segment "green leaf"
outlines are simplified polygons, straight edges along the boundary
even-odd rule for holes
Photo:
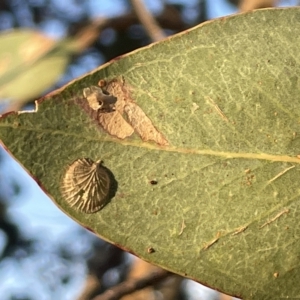
[[[6,32],[0,35],[0,97],[4,98],[8,98],[21,103],[38,96],[57,81],[59,77],[64,71],[69,61],[71,54],[76,52],[76,47],[71,47],[76,44],[71,41],[56,41],[45,36],[38,32],[26,29],[28,30],[18,30]]]
[[[141,49],[103,66],[94,72],[39,101],[36,113],[8,114],[1,118],[0,135],[2,142],[33,176],[58,206],[74,219],[106,240],[150,262],[229,294],[246,299],[259,299],[292,298],[300,295],[300,223],[300,189],[298,185],[300,144],[300,85],[299,81],[300,67],[299,35],[300,13],[299,8],[262,10],[211,21],[163,41]],[[60,183],[69,164],[78,159],[87,157],[95,161],[101,159],[114,178],[111,199],[102,210],[93,214],[82,213],[70,207],[60,192]],[[83,89],[96,85],[100,78],[108,81],[107,92],[117,98],[117,112],[96,112],[95,98],[84,99]]]

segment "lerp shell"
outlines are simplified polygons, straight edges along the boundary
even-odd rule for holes
[[[93,213],[98,211],[106,205],[110,189],[110,178],[108,172],[101,164],[101,160],[96,162],[88,158],[79,158],[67,167],[61,183],[61,191],[62,195],[72,208],[73,206],[75,209],[85,213]]]

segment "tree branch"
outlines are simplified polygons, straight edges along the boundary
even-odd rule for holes
[[[131,0],[131,3],[133,7],[138,18],[145,28],[152,41],[158,41],[164,39],[166,36],[163,31],[159,26],[158,24],[151,14],[147,9],[144,4],[142,0]]]
[[[121,298],[123,296],[144,288],[148,286],[152,285],[158,282],[172,274],[172,273],[169,272],[162,269],[159,270],[151,273],[142,278],[136,279],[131,279],[113,287],[105,292],[101,295],[95,297],[93,300],[117,300]]]
[[[276,0],[241,0],[239,4],[239,10],[242,12],[250,11],[256,9],[270,7],[276,6],[276,5],[278,1]]]

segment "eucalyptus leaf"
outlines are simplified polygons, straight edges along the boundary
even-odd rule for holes
[[[0,66],[0,98],[8,98],[15,102],[23,103],[27,101],[35,98],[56,82],[65,70],[69,62],[71,55],[75,53],[77,49],[73,46],[75,44],[68,40],[60,41],[56,41],[36,31],[27,29],[13,30],[0,34]]]
[[[12,113],[4,115],[0,121],[0,137],[4,145],[24,166],[59,207],[75,220],[104,239],[152,263],[226,293],[245,299],[295,298],[300,296],[300,190],[297,180],[300,173],[300,84],[298,79],[300,72],[300,8],[261,10],[210,21],[165,40],[133,52],[103,66],[39,101],[35,113]],[[110,200],[102,210],[92,214],[87,214],[70,207],[60,193],[61,181],[68,165],[79,158],[89,158],[95,161],[102,160],[103,165],[111,174],[115,182]],[[108,94],[117,98],[116,111],[105,113],[91,109],[83,93],[84,89],[99,84]],[[108,83],[103,88],[103,80]]]

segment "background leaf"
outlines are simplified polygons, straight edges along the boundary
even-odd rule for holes
[[[299,284],[299,192],[296,177],[299,172],[299,92],[299,55],[298,46],[300,39],[296,24],[300,22],[300,10],[295,8],[263,10],[209,22],[164,41],[134,52],[104,66],[45,99],[39,101],[37,113],[8,114],[1,119],[0,136],[5,145],[67,214],[105,239],[133,253],[146,260],[220,290],[247,299],[273,299],[277,297],[296,297],[300,295]],[[122,76],[125,83],[123,88],[151,120],[157,130],[165,136],[170,145],[160,146],[153,142],[142,142],[137,134],[122,141],[109,135],[96,124],[94,116],[86,107],[86,102],[82,95],[83,88],[96,84],[100,79],[111,80]],[[116,195],[104,209],[95,214],[83,214],[69,208],[59,192],[60,181],[68,164],[81,157],[89,157],[94,160],[103,159],[105,165],[113,174],[117,183]],[[152,180],[158,181],[156,185],[150,184]],[[156,252],[147,251],[151,246]]]
[[[7,98],[11,98],[21,102],[31,99],[38,95],[44,91],[57,81],[58,77],[65,70],[70,58],[70,52],[62,47],[62,43],[54,41],[38,32],[29,30],[18,30],[5,33],[0,36],[1,49],[0,52],[0,63],[2,68],[0,70],[0,97]]]
[[[33,99],[44,92],[54,84],[64,72],[72,56],[81,53],[90,43],[96,39],[99,33],[100,29],[105,23],[105,19],[100,19],[94,21],[87,25],[79,32],[77,36],[57,41],[48,37],[37,31],[27,29],[11,30],[0,35],[0,41],[1,45],[0,52],[0,98],[9,98],[16,102],[23,104],[27,101]]]

